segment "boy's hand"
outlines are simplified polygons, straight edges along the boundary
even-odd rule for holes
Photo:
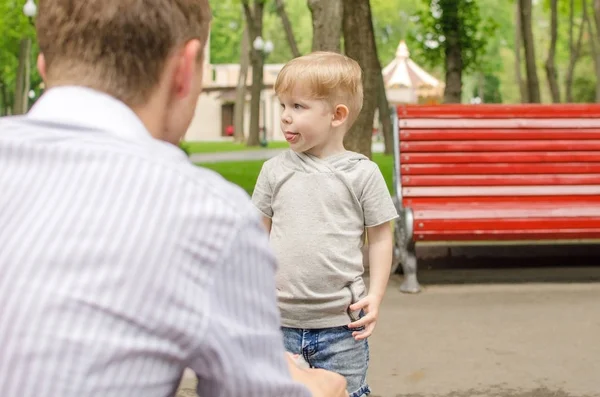
[[[348,325],[348,327],[352,329],[356,328],[365,327],[362,331],[356,331],[352,333],[353,337],[358,341],[368,338],[374,331],[378,317],[379,306],[381,302],[381,298],[370,294],[364,298],[350,306],[350,310],[357,311],[362,309],[365,313],[365,316],[358,320]]]

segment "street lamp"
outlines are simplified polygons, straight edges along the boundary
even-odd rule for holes
[[[31,18],[35,17],[37,13],[37,7],[34,1],[35,0],[27,0],[23,8],[23,13],[27,16]]]
[[[264,40],[261,36],[257,36],[253,43],[253,45],[254,49],[259,52],[265,57],[269,55],[274,49],[274,45],[272,41],[270,40],[264,41]]]
[[[261,36],[257,36],[253,42],[253,48],[262,56],[263,64],[263,68],[266,59],[270,53],[272,53],[274,49],[274,43],[270,40],[265,41]],[[262,147],[266,147],[268,144],[267,140],[266,125],[266,104],[263,96],[262,87],[260,92],[262,105],[263,126],[262,137],[260,144]]]
[[[20,40],[20,43],[17,74],[16,79],[15,94],[13,110],[13,114],[17,115],[26,113],[28,109],[28,95],[30,88],[30,65],[31,43],[31,38],[25,37]],[[23,13],[28,17],[31,22],[37,13],[37,6],[33,0],[27,0],[23,7]]]

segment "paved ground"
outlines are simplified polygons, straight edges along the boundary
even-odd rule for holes
[[[222,162],[237,161],[260,160],[266,160],[275,156],[286,149],[256,149],[254,150],[249,150],[230,152],[200,153],[190,155],[190,160],[195,163],[209,163]]]
[[[260,160],[265,160],[274,157],[286,149],[270,149],[260,149],[230,152],[202,153],[194,154],[190,156],[191,161],[195,163],[209,163],[222,162],[237,161]],[[372,147],[373,153],[382,153],[384,148],[382,142],[374,142]]]
[[[405,295],[397,291],[401,278],[396,275],[391,281],[376,334],[371,339],[371,358],[370,381],[375,397],[600,397],[600,284],[585,282],[572,283],[573,278],[582,281],[599,279],[599,267],[585,267],[574,269],[565,267],[556,269],[511,269],[507,278],[507,269],[469,270],[461,273],[461,284],[454,284],[452,270],[424,270],[422,280],[426,286],[424,293],[417,295]],[[189,377],[183,382],[180,397],[192,396],[193,378]],[[500,279],[503,284],[493,284],[494,278]]]

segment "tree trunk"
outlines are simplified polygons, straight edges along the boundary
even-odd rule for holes
[[[264,56],[262,51],[258,51],[251,45],[252,80],[250,112],[250,127],[247,142],[247,146],[258,146],[260,143],[260,120],[261,96],[263,88],[263,78]],[[248,0],[243,0],[243,4],[250,36],[249,42],[253,43],[256,38],[260,36],[262,37],[264,0],[255,0],[252,10],[248,4]]]
[[[355,123],[345,138],[346,149],[362,153],[371,158],[372,132],[375,113],[378,101],[378,74],[381,75],[381,67],[378,68],[378,62],[369,0],[344,0],[343,7],[343,28],[345,48],[347,56],[357,61],[363,70],[363,86],[364,94],[363,107]]]
[[[558,31],[558,0],[551,0],[551,40],[547,59],[545,65],[546,74],[553,103],[560,103],[561,101],[556,68],[555,63],[556,48]]]
[[[446,86],[444,94],[444,103],[460,103],[462,95],[462,73],[463,67],[462,50],[459,27],[460,26],[459,3],[457,0],[447,0],[443,6],[442,23],[443,32],[446,38],[445,54]]]
[[[527,103],[528,101],[527,90],[526,85],[523,79],[522,72],[522,60],[521,56],[522,46],[522,37],[521,30],[522,28],[520,7],[517,1],[515,4],[515,21],[516,19],[515,28],[515,75],[517,83],[519,87],[520,93],[521,103]]]
[[[3,80],[1,78],[0,80],[0,104],[1,102],[0,111],[0,116],[4,116],[6,115],[7,103],[7,95],[6,86]]]
[[[308,6],[311,12],[312,16],[313,34],[312,51],[326,51],[341,52],[340,42],[340,38],[342,31],[343,7],[345,3],[352,7],[356,5],[352,2],[348,2],[344,0],[308,0]]]
[[[276,5],[277,11],[281,19],[282,23],[290,49],[294,58],[302,56],[298,48],[289,18],[285,10],[284,0],[276,0]]]
[[[14,101],[14,96],[9,94],[8,89],[8,88],[5,83],[2,85],[3,107],[3,116],[7,116],[12,114],[12,109]]]
[[[485,76],[484,74],[481,70],[478,74],[478,84],[477,82],[478,96],[481,100],[481,104],[485,102]]]
[[[590,35],[592,39],[590,41],[593,56],[595,64],[596,78],[596,102],[599,103],[600,101],[600,52],[598,49],[598,44],[600,40],[600,0],[594,0],[593,5],[593,12],[595,24],[595,28],[593,27],[588,18],[588,26]]]
[[[574,42],[574,0],[570,0],[569,25],[569,62],[566,74],[565,81],[566,103],[572,103],[573,101],[572,87],[575,67],[580,55],[581,48],[586,21],[588,20],[587,5],[587,0],[582,0],[582,21],[579,28],[579,32],[576,45]]]
[[[534,40],[532,26],[532,0],[519,0],[521,15],[521,22],[524,50],[525,48],[525,58],[527,77],[528,98],[530,103],[541,103],[539,81],[537,73]]]
[[[585,22],[587,27],[590,38],[589,42],[590,44],[590,49],[594,63],[596,78],[596,100],[598,96],[598,83],[600,76],[600,65],[599,52],[597,46],[597,42],[598,38],[595,35],[595,30],[588,16]]]
[[[236,89],[236,97],[234,109],[234,142],[245,142],[244,120],[246,104],[246,96],[247,76],[250,59],[249,33],[246,23],[242,39],[240,55],[240,72],[238,77],[238,81]]]
[[[596,35],[600,37],[600,0],[593,0],[593,12],[596,31]]]
[[[19,60],[17,74],[16,78],[15,99],[13,111],[13,114],[18,115],[26,113],[28,110],[28,92],[30,88],[30,63],[31,43],[31,39],[22,39],[20,43]]]
[[[382,73],[378,73],[378,82],[377,80],[378,88],[378,108],[379,118],[382,128],[382,132],[384,140],[384,154],[389,155],[393,154],[393,128],[391,116],[392,115],[389,103],[387,97]],[[379,69],[382,69],[378,59],[377,61]]]

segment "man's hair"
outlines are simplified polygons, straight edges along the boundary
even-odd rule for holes
[[[39,12],[36,23],[39,45],[46,62],[46,76],[50,86],[76,84],[99,90],[118,98],[130,106],[145,104],[158,83],[168,58],[176,48],[193,39],[198,39],[204,44],[208,35],[211,16],[208,0],[39,0]]]
[[[341,54],[332,52],[313,52],[313,53],[293,59],[284,66],[278,75],[274,88],[276,95],[289,94],[298,87],[307,92],[314,99],[324,100],[333,106],[340,104],[346,105],[349,110],[349,127],[353,124],[362,108],[363,98],[362,71],[357,62],[350,58]]]

